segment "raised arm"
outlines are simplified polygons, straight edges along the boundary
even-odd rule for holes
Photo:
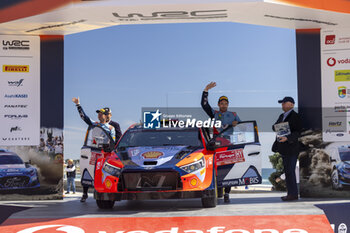
[[[73,103],[75,103],[80,116],[84,122],[88,124],[88,125],[92,125],[93,123],[93,121],[87,116],[83,110],[83,109],[80,104],[79,97],[77,98],[73,97],[75,98],[72,98]]]
[[[208,91],[212,88],[216,86],[216,83],[214,82],[210,82],[205,88],[202,94],[201,105],[203,109],[207,114],[210,118],[214,118],[214,111],[210,105],[209,106],[208,97]]]

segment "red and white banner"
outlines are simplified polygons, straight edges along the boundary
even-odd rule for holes
[[[281,216],[275,215],[267,216],[213,216],[191,217],[144,217],[136,218],[132,217],[104,218],[79,218],[57,219],[11,219],[2,224],[0,228],[1,232],[14,233],[51,233],[55,232],[78,233],[334,233],[325,215],[291,215]]]

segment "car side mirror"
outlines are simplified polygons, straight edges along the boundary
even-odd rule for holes
[[[109,144],[102,144],[102,147],[105,152],[112,152],[113,151],[113,147]]]
[[[206,148],[206,149],[210,151],[214,151],[215,150],[217,146],[220,146],[217,144],[219,143],[214,140],[210,140],[207,145]]]
[[[28,167],[31,165],[31,160],[27,161],[29,162],[24,162],[25,166]]]

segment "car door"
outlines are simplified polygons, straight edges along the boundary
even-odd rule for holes
[[[245,121],[239,123],[236,127],[232,127],[223,131],[214,137],[215,143],[215,160],[217,168],[217,177],[218,187],[238,186],[243,185],[261,184],[262,180],[261,173],[261,146],[259,141],[258,132],[256,121]]]
[[[80,163],[81,179],[81,183],[84,185],[93,186],[94,173],[96,160],[104,156],[103,152],[108,152],[114,150],[115,143],[111,136],[107,133],[104,129],[97,125],[93,125],[88,128],[85,138],[84,144],[81,150]]]

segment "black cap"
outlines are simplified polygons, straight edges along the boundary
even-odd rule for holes
[[[285,96],[282,100],[278,100],[278,103],[281,103],[290,102],[294,104],[295,104],[295,102],[293,98],[288,96],[286,98]]]
[[[225,96],[221,96],[218,101],[219,104],[222,100],[227,100],[225,101],[229,102],[227,97]]]
[[[107,107],[103,108],[95,111],[98,113],[100,113],[100,112],[106,115],[110,114],[111,113],[111,109]]]

